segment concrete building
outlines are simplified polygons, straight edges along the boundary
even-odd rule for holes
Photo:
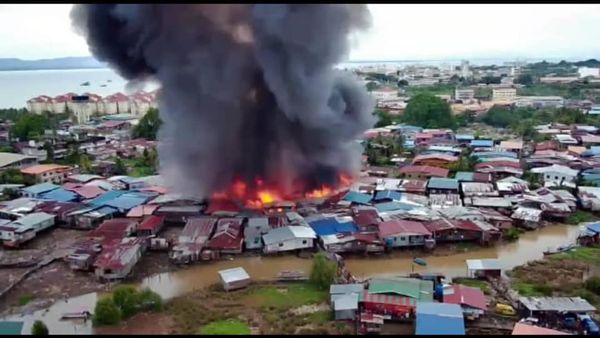
[[[495,101],[500,101],[504,102],[516,100],[515,99],[517,95],[517,92],[515,88],[494,88],[492,91],[492,100]]]
[[[579,78],[592,77],[596,78],[599,77],[600,77],[600,68],[583,67],[579,67],[578,70],[578,72]]]
[[[539,82],[548,84],[553,83],[559,83],[557,84],[564,83],[570,83],[575,82],[579,80],[579,77],[578,77],[572,76],[574,77],[541,77]]]
[[[382,100],[397,99],[398,97],[398,91],[397,89],[389,88],[382,88],[375,90],[371,91],[371,95],[377,100]]]
[[[523,107],[546,108],[546,107],[553,108],[559,108],[564,107],[565,103],[564,97],[556,96],[518,96],[515,102],[515,106],[519,107]]]
[[[41,183],[50,182],[54,183],[59,184],[66,180],[68,176],[72,174],[72,168],[68,166],[52,164],[44,164],[42,165],[38,165],[30,166],[24,169],[21,169],[21,173],[25,175],[33,176],[36,183]]]
[[[472,72],[470,70],[469,61],[465,60],[463,60],[462,62],[461,60],[460,71],[460,76],[466,78],[471,76],[472,74]]]
[[[90,121],[90,117],[97,112],[97,103],[90,101],[90,97],[86,95],[80,95],[78,96],[73,96],[71,100],[72,102],[72,111],[76,120],[78,124],[82,124]]]
[[[0,170],[13,169],[11,168],[19,169],[23,168],[37,164],[38,161],[36,157],[28,156],[19,154],[3,152],[0,152]]]
[[[52,98],[46,95],[41,95],[27,101],[26,104],[27,110],[34,113],[39,114],[40,114],[45,111],[52,111],[53,107],[52,100]]]

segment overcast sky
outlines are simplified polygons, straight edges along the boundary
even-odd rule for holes
[[[600,4],[543,4],[535,5],[513,4],[447,5],[433,4],[378,4],[369,6],[373,17],[373,26],[369,32],[361,35],[350,56],[350,60],[422,60],[474,58],[581,58],[600,57],[600,42],[597,37],[600,30]],[[12,57],[31,59],[89,55],[85,41],[72,31],[68,15],[71,5],[59,4],[26,4],[22,5],[0,5],[0,57]]]

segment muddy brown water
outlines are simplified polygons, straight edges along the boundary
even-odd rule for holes
[[[576,226],[562,225],[550,225],[541,229],[522,234],[518,241],[487,248],[472,249],[467,252],[442,256],[419,256],[426,259],[427,266],[414,266],[414,272],[440,272],[449,277],[465,276],[467,272],[465,259],[498,258],[503,268],[508,269],[543,257],[543,251],[574,242],[580,228]],[[302,270],[309,273],[311,264],[311,260],[290,255],[274,257],[242,257],[205,264],[194,265],[182,270],[154,275],[143,280],[141,286],[150,288],[166,299],[172,298],[218,282],[218,270],[242,266],[254,280],[272,280],[280,270]],[[2,319],[24,321],[23,333],[29,333],[34,320],[39,319],[45,322],[51,334],[89,334],[93,332],[90,321],[61,321],[60,317],[63,313],[81,311],[87,309],[92,312],[98,295],[94,293],[89,293],[63,301],[59,301],[46,309],[23,315],[19,314],[6,317]],[[361,258],[349,258],[345,260],[348,268],[357,278],[361,279],[378,276],[404,275],[411,272],[413,268],[411,254],[401,254],[388,256]]]

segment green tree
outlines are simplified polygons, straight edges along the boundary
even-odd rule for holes
[[[79,160],[79,165],[81,172],[85,174],[93,172],[92,171],[92,163],[87,155],[83,154],[81,154]]]
[[[116,175],[126,175],[127,173],[127,168],[125,164],[121,158],[117,158],[115,162],[115,166],[114,173]]]
[[[37,320],[35,321],[34,322],[31,330],[31,334],[34,335],[49,335],[49,331],[46,325],[41,320]]]
[[[17,190],[15,189],[5,188],[2,192],[2,200],[8,201],[6,200],[11,200],[15,199],[19,197],[19,194]]]
[[[46,151],[47,155],[47,161],[52,162],[54,161],[54,149],[51,143],[49,142],[45,142],[43,146],[43,147]]]
[[[140,120],[138,124],[134,127],[133,132],[133,136],[136,138],[144,138],[150,140],[156,140],[157,134],[159,129],[162,122],[159,115],[159,111],[157,109],[151,108]]]
[[[398,81],[397,86],[401,88],[409,85],[408,81],[403,79]]]
[[[98,300],[95,307],[93,318],[93,326],[114,325],[119,323],[122,318],[122,314],[120,309],[115,304],[111,295]]]
[[[70,146],[69,151],[65,159],[66,159],[67,163],[72,164],[79,164],[81,160],[81,155],[82,155],[77,144],[73,144],[75,145]]]
[[[144,310],[157,311],[161,311],[163,307],[163,301],[160,295],[153,291],[148,288],[144,288],[139,294],[138,299],[140,308]]]
[[[333,284],[335,280],[337,272],[337,267],[336,263],[331,261],[322,253],[317,253],[313,259],[313,263],[312,270],[310,276],[310,282],[318,288],[324,290],[329,288],[331,284]]]
[[[113,292],[112,296],[114,303],[120,310],[123,318],[126,319],[134,315],[138,310],[139,298],[137,290],[135,287],[128,285],[122,285],[115,288]]]
[[[430,93],[419,93],[412,97],[409,101],[403,116],[404,122],[420,126],[426,128],[456,128],[456,122],[452,114],[449,104],[440,98]]]
[[[376,82],[372,81],[371,81],[367,83],[366,86],[367,91],[370,92],[376,89],[377,89],[378,85]]]
[[[517,83],[525,85],[532,85],[533,83],[533,76],[530,74],[522,74],[517,77],[515,81]]]
[[[383,110],[377,110],[376,113],[378,120],[375,125],[376,128],[387,126],[393,124],[393,119],[391,114]]]
[[[47,123],[44,116],[30,113],[27,113],[20,116],[13,126],[10,131],[11,137],[16,138],[20,140],[26,140],[30,138],[34,138],[43,134]]]
[[[17,169],[11,168],[5,170],[0,173],[0,184],[25,184],[26,180],[23,174]]]

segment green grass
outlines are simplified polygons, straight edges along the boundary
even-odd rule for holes
[[[485,295],[490,294],[490,288],[487,282],[486,282],[482,280],[463,278],[454,278],[453,281],[454,283],[477,288],[481,289],[484,293]]]
[[[584,211],[580,210],[577,210],[577,211],[567,217],[565,221],[568,224],[576,225],[582,223],[587,222],[591,222],[595,221],[600,220],[600,218],[589,212]]]
[[[31,295],[21,295],[18,300],[18,304],[21,306],[23,306],[27,304],[32,301],[34,297]]]
[[[600,265],[600,248],[594,247],[580,247],[570,251],[550,256],[548,257],[551,259],[571,259],[587,263],[591,263],[596,265]]]
[[[212,322],[206,325],[199,330],[199,334],[206,335],[249,335],[251,332],[249,327],[247,323],[238,320],[228,319],[229,320],[224,320]]]
[[[290,284],[283,287],[267,286],[259,287],[249,290],[247,297],[258,305],[262,306],[280,308],[293,308],[305,305],[321,303],[327,300],[328,290],[320,290],[308,283],[300,283],[298,284]]]
[[[411,86],[406,88],[406,95],[413,96],[420,93],[430,93],[434,95],[452,95],[454,92],[454,86],[445,84],[436,84],[438,85],[424,86]]]
[[[311,323],[325,323],[333,320],[332,312],[330,311],[319,311],[308,314],[308,317]]]
[[[516,282],[511,285],[521,296],[529,297],[550,296],[552,295],[552,289],[544,285],[539,285],[530,283],[522,282]]]

